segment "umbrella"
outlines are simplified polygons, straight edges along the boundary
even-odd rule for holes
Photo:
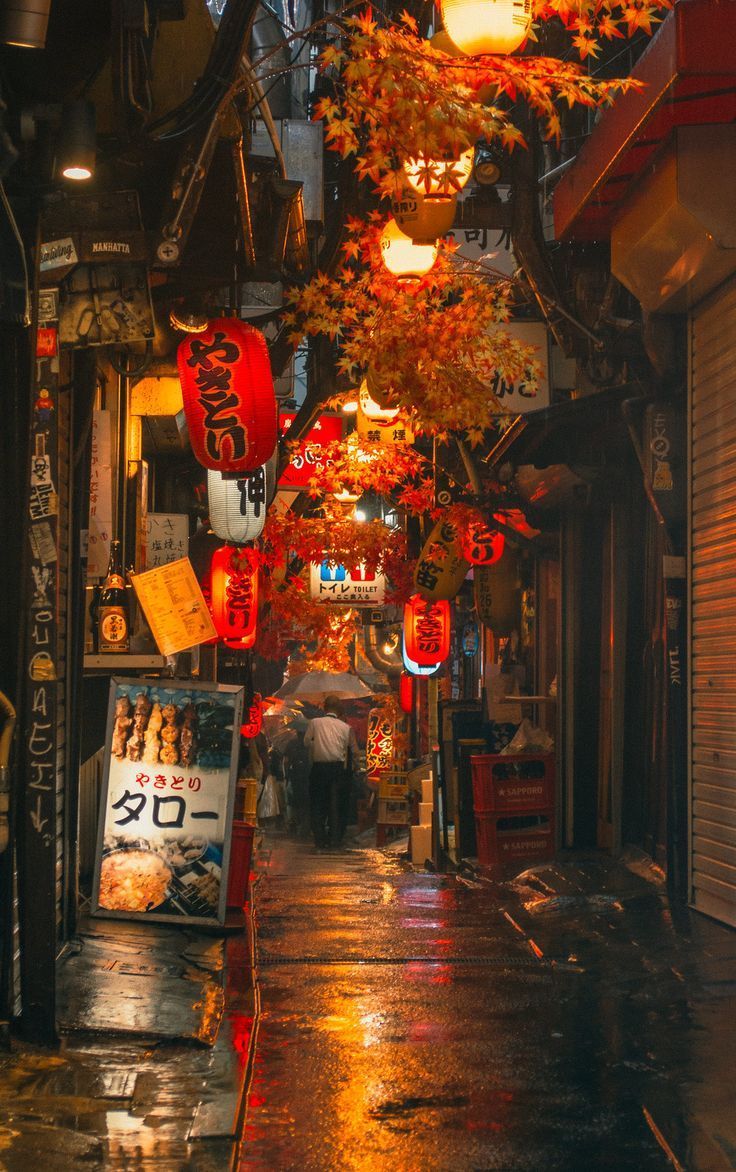
[[[366,698],[372,695],[371,690],[355,675],[348,672],[338,673],[315,671],[302,674],[288,680],[275,694],[278,699],[307,700],[317,703],[322,702],[329,694],[343,700]]]

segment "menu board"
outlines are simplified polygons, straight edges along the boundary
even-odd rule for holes
[[[148,512],[144,523],[145,566],[148,570],[182,559],[187,553],[189,536],[189,519],[187,514],[168,514]]]
[[[111,679],[92,906],[94,915],[165,921],[225,922],[229,851],[243,703],[243,688],[189,681]]]
[[[130,577],[131,581],[161,655],[168,656],[217,637],[217,632],[188,556],[167,564]]]

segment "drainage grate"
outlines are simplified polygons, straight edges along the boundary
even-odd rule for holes
[[[556,969],[568,969],[575,972],[576,967],[566,962],[546,957],[542,958],[513,956],[496,957],[478,956],[448,957],[411,956],[405,957],[383,956],[359,956],[355,957],[343,956],[276,956],[259,952],[257,962],[260,967],[275,966],[340,966],[369,965],[400,966],[411,965],[478,966],[495,968]]]

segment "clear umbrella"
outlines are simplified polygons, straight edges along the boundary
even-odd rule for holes
[[[275,694],[278,699],[305,700],[314,703],[322,703],[326,697],[331,695],[342,700],[369,698],[373,693],[357,676],[349,672],[339,673],[316,671],[302,674],[288,680]]]

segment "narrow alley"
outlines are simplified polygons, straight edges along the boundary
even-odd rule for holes
[[[526,888],[408,870],[398,856],[365,849],[321,854],[275,837],[261,859],[262,877],[255,894],[261,1015],[241,1163],[241,1169],[356,1170],[394,1168],[413,1170],[489,1169],[516,1170],[730,1168],[729,1139],[728,1071],[734,1031],[723,994],[733,994],[733,983],[721,980],[736,951],[733,935],[700,919],[695,926],[698,942],[674,929],[661,887],[620,867],[592,857],[586,865],[543,868]],[[700,1096],[700,1082],[707,1077],[707,1094]]]

